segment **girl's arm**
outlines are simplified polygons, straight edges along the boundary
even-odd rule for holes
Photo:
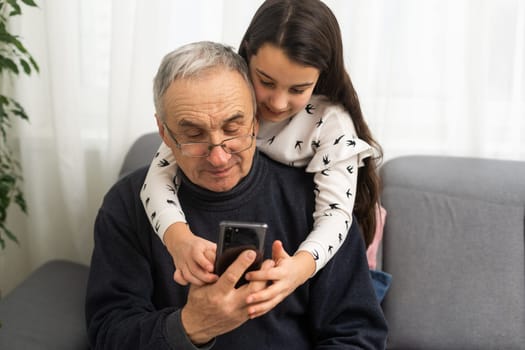
[[[354,154],[350,158],[335,161],[331,160],[329,164],[321,170],[317,168],[314,177],[315,186],[316,206],[314,214],[314,226],[312,231],[299,247],[298,251],[306,251],[312,255],[316,266],[315,273],[325,266],[338,250],[346,238],[349,229],[352,223],[352,214],[355,198],[359,160],[358,155]]]
[[[250,280],[272,280],[272,286],[263,292],[255,293],[248,298],[247,302],[251,304],[250,313],[254,318],[263,314],[325,266],[328,261],[333,257],[345,240],[351,224],[356,191],[358,167],[363,165],[362,159],[374,154],[372,147],[355,136],[355,130],[350,117],[346,112],[334,108],[329,112],[318,107],[318,116],[309,115],[304,118],[297,116],[273,139],[270,146],[261,144],[273,158],[281,161],[285,160],[299,166],[303,164],[301,159],[309,159],[306,170],[314,174],[316,201],[313,230],[309,234],[293,256],[280,256],[275,262],[275,267],[265,272],[258,271],[250,272],[246,277]],[[311,145],[312,149],[305,147],[297,147],[293,145]],[[291,145],[277,144],[291,140]],[[293,151],[297,151],[297,158],[293,159]]]
[[[178,168],[171,149],[164,143],[162,143],[149,168],[140,195],[150,223],[161,240],[166,246],[174,262],[176,268],[174,276],[175,281],[183,285],[190,283],[199,285],[215,281],[217,277],[213,272],[213,263],[207,258],[215,252],[215,244],[192,233],[187,224],[177,196],[178,187],[180,183],[176,175]]]
[[[164,242],[164,235],[168,227],[177,222],[186,223],[185,217],[180,205],[177,195],[177,188],[180,182],[176,179],[177,165],[171,149],[164,143],[162,143],[151,163],[144,182],[140,195],[143,204],[151,224],[160,239]]]

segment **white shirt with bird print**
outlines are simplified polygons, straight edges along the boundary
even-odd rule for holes
[[[311,233],[305,233],[306,238],[297,251],[307,251],[311,253],[316,263],[316,272],[324,266],[338,250],[344,240],[351,225],[357,183],[358,167],[363,166],[363,159],[374,155],[374,150],[370,145],[357,137],[354,125],[349,114],[342,106],[331,103],[323,96],[313,95],[309,102],[301,112],[286,120],[275,123],[261,120],[256,144],[260,150],[271,158],[286,165],[297,167],[305,167],[306,172],[314,173],[316,206],[313,215],[315,224]],[[168,226],[176,222],[186,222],[176,194],[178,182],[176,178],[177,166],[173,155],[169,147],[162,143],[151,164],[141,192],[141,197],[151,223],[161,240]]]

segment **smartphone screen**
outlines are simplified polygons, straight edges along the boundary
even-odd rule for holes
[[[217,253],[215,265],[215,273],[221,275],[238,256],[243,251],[249,249],[254,250],[257,255],[255,261],[245,272],[259,269],[263,260],[264,240],[267,227],[267,224],[263,223],[228,221],[224,221],[220,223],[219,240],[217,249]],[[237,287],[247,282],[243,276],[236,286]]]

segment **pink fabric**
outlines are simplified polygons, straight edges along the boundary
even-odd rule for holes
[[[367,257],[368,261],[369,269],[375,270],[377,266],[377,256],[379,247],[383,237],[383,231],[386,217],[387,213],[386,209],[381,206],[376,206],[376,227],[374,239],[367,249]]]

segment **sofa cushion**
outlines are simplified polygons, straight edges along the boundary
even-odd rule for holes
[[[2,324],[0,331],[0,349],[21,349],[30,350],[35,349],[64,350],[89,349],[84,314],[85,292],[89,267],[75,263],[56,260],[45,264],[32,273],[23,283],[18,286],[0,302],[0,320]]]
[[[381,168],[384,183],[383,204],[388,211],[383,250],[383,269],[393,275],[393,283],[383,305],[390,331],[388,349],[521,349],[525,341],[525,256],[524,251],[525,163],[517,162],[461,158],[412,156],[390,160]]]

